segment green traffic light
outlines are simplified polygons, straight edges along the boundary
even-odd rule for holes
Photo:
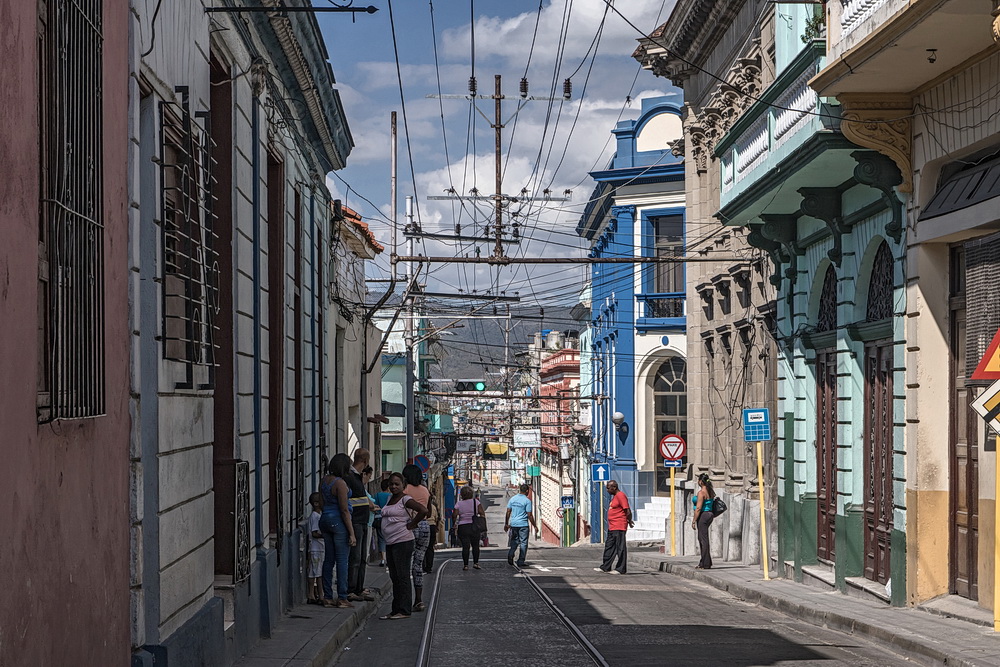
[[[485,382],[480,381],[475,383],[475,387],[476,391],[484,391],[486,387],[486,386]]]

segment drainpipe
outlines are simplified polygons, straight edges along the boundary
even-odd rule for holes
[[[318,307],[321,307],[320,295],[317,289],[317,273],[322,272],[322,267],[317,265],[318,246],[322,239],[322,230],[317,230],[315,210],[315,188],[310,188],[310,226],[312,242],[310,252],[312,270],[310,274],[310,278],[313,300],[313,306],[310,320],[313,386],[312,391],[312,429],[313,471],[317,471],[319,466],[319,451],[318,422],[320,418],[318,401],[319,393],[319,377],[317,348],[319,343],[318,338]],[[314,486],[318,488],[318,477]]]

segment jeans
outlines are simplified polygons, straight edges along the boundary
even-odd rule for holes
[[[348,587],[349,592],[359,596],[363,594],[370,538],[368,523],[354,523],[353,528],[356,539],[356,545],[350,549]]]
[[[617,565],[615,569],[622,574],[625,574],[627,569],[627,555],[626,530],[609,530],[605,547],[601,569],[607,572],[611,570],[617,556]]]
[[[460,541],[462,549],[462,557],[464,565],[468,567],[470,550],[471,549],[473,559],[473,563],[478,563],[480,556],[480,533],[474,529],[473,525],[471,524],[462,524],[457,527],[457,535]]]
[[[322,570],[322,578],[324,598],[333,601],[333,568],[336,563],[337,577],[337,598],[346,599],[348,592],[348,562],[350,549],[348,531],[342,517],[338,514],[323,514],[320,518],[319,526],[325,542],[325,554]]]
[[[393,596],[391,610],[391,614],[411,615],[412,611],[412,597],[410,571],[414,550],[414,540],[409,540],[404,542],[386,545],[386,559],[393,590]]]
[[[709,569],[712,567],[712,559],[710,550],[709,535],[709,527],[714,519],[714,515],[711,511],[706,512],[704,511],[698,516],[697,527],[698,540],[701,554],[699,563],[699,567]]]
[[[412,577],[414,587],[423,587],[424,563],[425,553],[428,547],[430,539],[430,530],[429,525],[426,520],[422,520],[413,532],[414,536],[414,544],[412,564]]]
[[[520,566],[525,566],[526,555],[528,546],[529,526],[515,527],[511,526],[510,531],[508,557],[508,561],[512,560],[519,545],[519,557],[516,563]]]

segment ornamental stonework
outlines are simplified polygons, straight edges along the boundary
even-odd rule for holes
[[[838,97],[842,105],[842,115],[841,130],[845,137],[856,145],[874,150],[892,159],[898,167],[902,175],[902,182],[899,186],[899,192],[912,193],[912,172],[911,168],[912,146],[912,100],[909,95],[875,94],[845,94]]]

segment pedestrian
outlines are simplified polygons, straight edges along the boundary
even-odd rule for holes
[[[324,539],[325,553],[322,570],[323,589],[324,597],[322,604],[326,607],[350,608],[354,606],[347,600],[348,590],[348,565],[350,548],[356,543],[351,517],[348,486],[344,479],[351,467],[351,458],[345,454],[341,453],[334,456],[328,465],[327,475],[321,480],[320,489],[323,505],[319,526]],[[337,598],[333,593],[333,572],[335,564],[337,573]]]
[[[514,565],[515,552],[520,549],[517,567],[524,567],[526,563],[526,557],[529,535],[528,528],[529,524],[537,531],[535,520],[532,513],[533,509],[532,501],[527,497],[530,489],[530,484],[520,484],[519,493],[515,495],[508,501],[504,527],[504,531],[509,533],[509,547],[507,560],[510,565]]]
[[[481,569],[479,564],[480,554],[480,533],[474,525],[474,519],[477,515],[485,518],[485,513],[481,504],[474,496],[473,488],[465,485],[461,490],[460,495],[461,499],[457,502],[453,511],[453,530],[461,544],[463,564],[463,570],[469,570],[469,562],[470,548],[473,559],[473,568]]]
[[[409,618],[412,612],[410,571],[412,566],[415,542],[414,531],[427,514],[427,508],[403,492],[407,482],[400,473],[392,473],[388,480],[389,498],[382,512],[382,528],[386,543],[386,558],[393,589],[392,607],[390,613],[381,617],[382,620],[395,620]]]
[[[594,570],[612,574],[627,574],[627,530],[634,526],[632,514],[627,496],[619,487],[615,480],[611,480],[606,485],[606,490],[611,496],[607,515],[608,525],[608,534],[605,546],[602,565]]]
[[[429,489],[421,483],[423,475],[419,467],[411,463],[403,467],[402,475],[407,484],[403,492],[415,500],[427,510],[414,531],[414,550],[412,564],[412,578],[414,590],[413,605],[413,611],[424,611],[426,607],[422,600],[424,565],[425,554],[429,545],[430,535],[429,523],[425,519],[430,513],[430,505],[432,501]]]
[[[325,544],[320,528],[320,522],[323,506],[322,496],[318,491],[309,495],[309,500],[312,510],[308,522],[309,557],[308,576],[309,586],[307,600],[308,604],[322,604],[322,571],[325,553]]]
[[[368,450],[360,448],[354,452],[353,463],[344,479],[350,490],[351,520],[357,542],[352,546],[349,559],[348,601],[372,601],[375,597],[365,590],[364,586],[369,544],[370,540],[369,521],[372,503],[369,499],[362,477],[362,471],[369,465],[370,455]]]
[[[380,485],[381,491],[375,495],[375,502],[377,515],[375,520],[374,527],[377,537],[377,545],[380,559],[379,566],[386,567],[386,544],[384,534],[382,530],[382,510],[392,494],[388,492],[389,484],[389,478],[387,477],[381,480]]]
[[[694,506],[694,513],[692,523],[692,528],[697,530],[699,546],[701,554],[700,560],[696,569],[712,569],[712,562],[709,535],[709,527],[714,519],[713,507],[716,494],[708,473],[703,473],[697,477],[699,488],[697,495],[691,499]]]
[[[365,562],[367,567],[371,560],[373,551],[377,550],[378,545],[374,523],[376,518],[380,517],[381,507],[376,505],[374,496],[370,492],[370,484],[372,480],[374,472],[372,466],[367,466],[362,471],[362,480],[365,487],[370,509],[368,523],[368,540],[366,557]],[[366,588],[365,590],[370,593],[370,589]]]

